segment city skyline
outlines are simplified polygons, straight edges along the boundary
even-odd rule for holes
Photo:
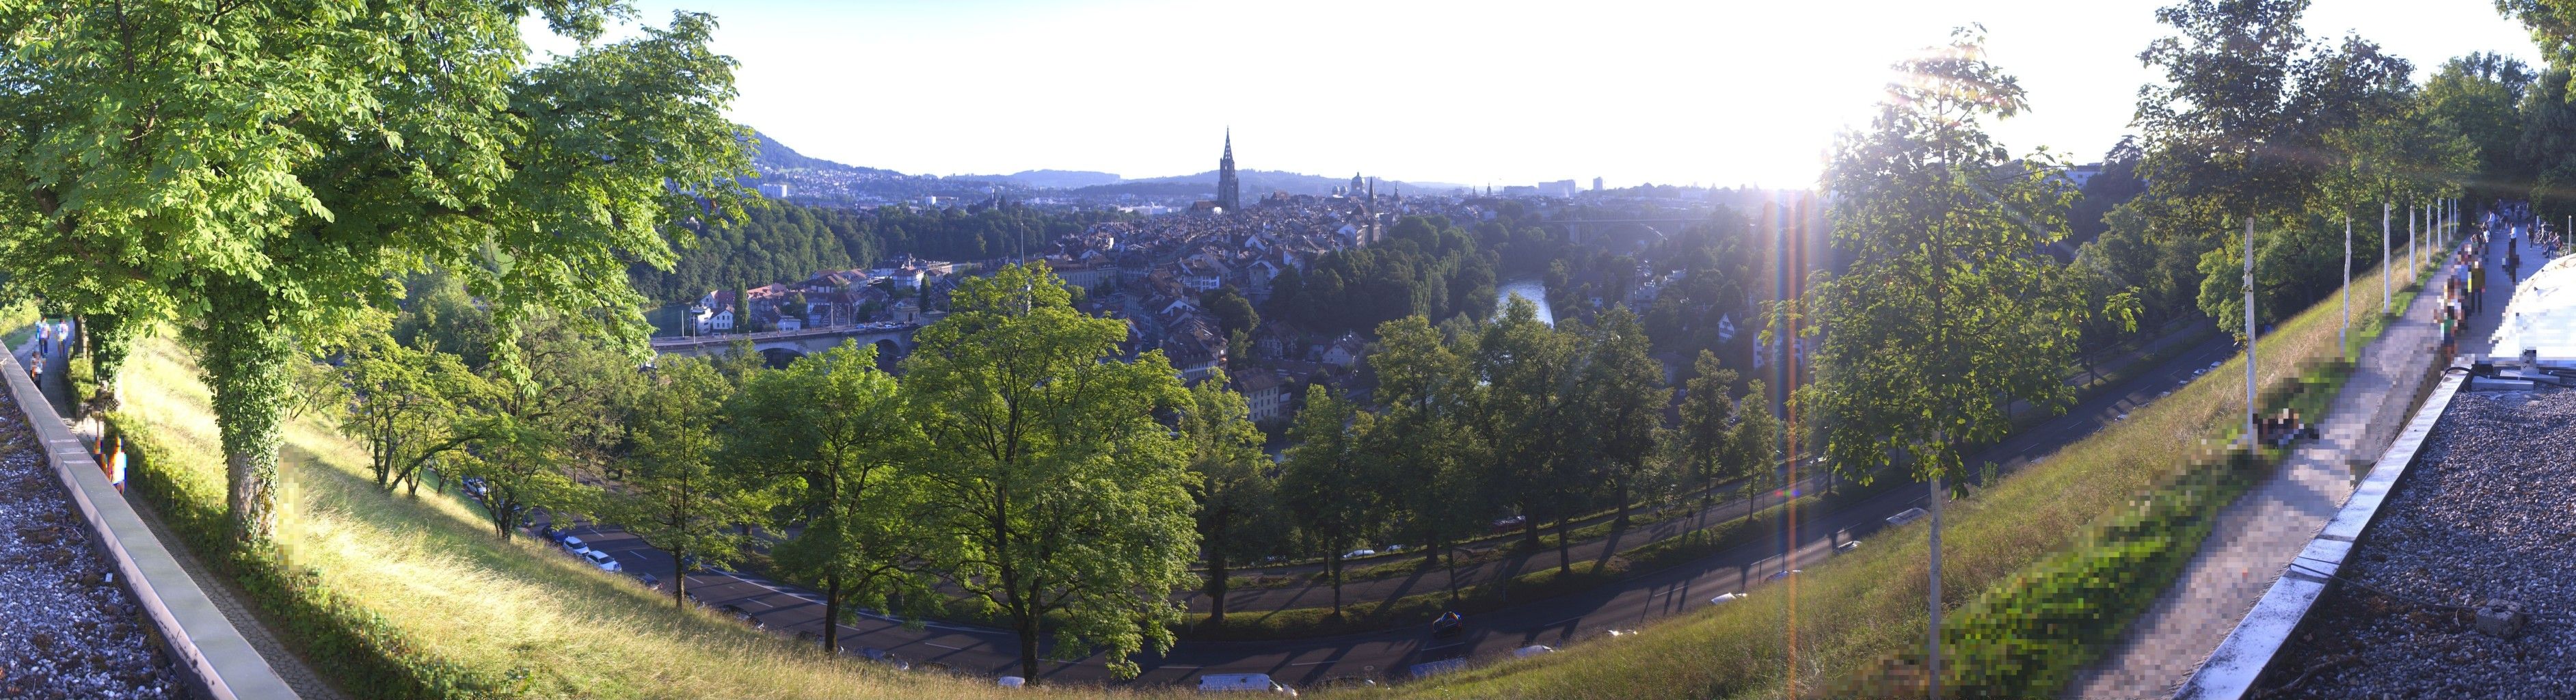
[[[639,18],[659,25],[674,8],[707,9],[721,21],[714,48],[741,61],[735,117],[810,156],[916,174],[1002,174],[1041,169],[1096,171],[1143,179],[1209,172],[1229,127],[1240,139],[1242,169],[1332,175],[1356,171],[1410,181],[1503,186],[1602,176],[1611,187],[1656,183],[1806,187],[1838,130],[1864,126],[1892,73],[1886,67],[1971,22],[1988,27],[1993,58],[2029,90],[2032,110],[1992,128],[2017,153],[2044,145],[2062,159],[2089,163],[2126,132],[2137,88],[2153,77],[2135,55],[2169,30],[2151,19],[2163,0],[2115,0],[2080,7],[2031,1],[1731,7],[1630,3],[1572,11],[1558,5],[1409,3],[1357,13],[1186,5],[1158,0],[1070,3],[999,0],[943,4],[769,2],[709,8],[693,0],[643,0]],[[2312,36],[2332,39],[2354,31],[2415,64],[2419,81],[2450,57],[2484,49],[2539,63],[2526,33],[2483,0],[2317,2],[2303,22]],[[539,55],[572,46],[531,24]]]

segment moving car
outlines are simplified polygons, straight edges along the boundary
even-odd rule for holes
[[[1527,522],[1526,515],[1516,515],[1508,518],[1500,519],[1493,522],[1491,528],[1494,533],[1501,534],[1509,533],[1518,529]]]
[[[1890,525],[1901,526],[1922,518],[1928,515],[1928,512],[1918,507],[1914,507],[1898,513],[1885,519]]]
[[[1436,639],[1445,639],[1459,636],[1464,633],[1463,617],[1454,611],[1449,611],[1436,618],[1431,624],[1431,634]]]
[[[1722,604],[1740,600],[1747,596],[1743,593],[1728,593],[1722,594],[1711,599],[1711,604]]]
[[[1278,683],[1267,674],[1256,673],[1201,674],[1198,689],[1201,693],[1218,692],[1258,692],[1296,696],[1297,692]]]
[[[1528,645],[1514,650],[1512,655],[1516,658],[1523,658],[1555,652],[1555,648],[1544,645]]]
[[[1362,548],[1343,554],[1341,558],[1346,559],[1357,558],[1376,555],[1377,551],[1373,549]]]

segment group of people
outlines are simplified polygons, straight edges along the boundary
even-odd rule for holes
[[[2317,429],[2303,421],[2299,413],[2294,409],[2284,408],[2274,415],[2262,417],[2257,424],[2258,439],[2265,444],[2284,448],[2298,439],[2313,439],[2318,437]]]
[[[2450,274],[2445,277],[2438,315],[2443,357],[2456,354],[2458,339],[2463,334],[2468,317],[2481,311],[2486,274],[2483,265],[2487,231],[2464,237],[2461,247],[2454,251],[2448,266]]]

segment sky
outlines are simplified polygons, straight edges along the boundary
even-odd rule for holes
[[[1861,0],[1642,2],[1630,0],[1316,3],[1184,2],[1175,0],[852,2],[765,0],[636,0],[640,20],[664,24],[675,9],[712,12],[721,24],[713,48],[740,61],[733,117],[812,157],[919,174],[1001,174],[1033,169],[1089,170],[1148,178],[1213,170],[1229,128],[1239,168],[1497,186],[1600,177],[1612,188],[1642,183],[1803,187],[1813,184],[1837,132],[1865,125],[1892,74],[1889,65],[1946,39],[1952,27],[1981,22],[1988,30],[1990,59],[2021,80],[2033,109],[1991,129],[2016,152],[2043,146],[2074,162],[2092,162],[2127,132],[2139,87],[2157,77],[2136,56],[2153,39],[2170,34],[2151,14],[2164,0]],[[2417,64],[2419,81],[2449,58],[2483,49],[2540,62],[2525,30],[2494,12],[2491,0],[2316,0],[2302,23],[2313,38],[2358,34]],[[574,47],[531,21],[528,34],[541,55]]]

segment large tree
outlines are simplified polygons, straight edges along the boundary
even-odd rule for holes
[[[1377,464],[1363,449],[1364,438],[1372,432],[1373,416],[1336,397],[1322,384],[1309,384],[1304,406],[1298,413],[1289,434],[1295,445],[1289,448],[1278,488],[1283,502],[1293,516],[1303,542],[1327,558],[1327,572],[1332,588],[1332,613],[1337,617],[1342,613],[1343,552],[1376,531],[1384,503],[1372,472]]]
[[[1537,319],[1535,303],[1515,295],[1507,304],[1500,319],[1482,329],[1469,362],[1471,373],[1484,387],[1478,396],[1473,425],[1486,465],[1486,483],[1500,501],[1518,509],[1524,518],[1523,547],[1536,547],[1539,542],[1537,529],[1550,518],[1562,522],[1588,507],[1589,495],[1567,465],[1573,456],[1568,440],[1574,432],[1572,389],[1579,369],[1577,348],[1571,336]]]
[[[201,351],[228,466],[230,518],[241,540],[268,540],[282,424],[299,346],[329,337],[365,308],[389,308],[398,290],[388,276],[436,265],[457,271],[497,311],[501,351],[531,310],[549,307],[615,310],[611,333],[640,339],[642,323],[622,273],[631,261],[667,266],[673,255],[664,227],[710,201],[727,210],[747,169],[738,128],[722,116],[733,94],[731,60],[705,50],[715,22],[704,14],[676,13],[670,25],[615,44],[595,44],[606,22],[633,14],[622,2],[444,0],[328,5],[262,0],[222,4],[147,2],[0,3],[0,35],[13,38],[4,66],[12,124],[0,160],[14,213],[5,232],[13,268],[65,291],[83,290],[84,311],[117,312],[164,302],[189,324],[184,335]],[[584,43],[580,52],[530,66],[519,22],[535,14]]]
[[[1261,453],[1262,435],[1251,422],[1244,396],[1227,388],[1221,369],[1190,389],[1191,402],[1180,411],[1179,428],[1187,447],[1197,509],[1196,526],[1204,568],[1202,589],[1211,602],[1210,625],[1224,625],[1229,579],[1237,562],[1275,552],[1287,538],[1287,523],[1277,498],[1276,479],[1278,468]]]
[[[1650,342],[1635,316],[1622,307],[1611,307],[1582,335],[1583,370],[1574,389],[1578,420],[1582,427],[1582,451],[1594,468],[1587,471],[1602,482],[1616,510],[1613,528],[1626,528],[1629,523],[1631,501],[1643,483],[1657,480],[1651,472],[1663,463],[1654,452],[1663,432],[1663,412],[1670,402],[1671,390],[1663,385],[1663,366],[1649,355]]]
[[[910,477],[905,461],[919,441],[919,430],[905,417],[897,380],[877,367],[877,347],[847,341],[820,354],[801,358],[782,371],[743,370],[747,378],[726,411],[731,417],[728,454],[741,468],[774,481],[791,504],[777,530],[795,534],[771,549],[774,562],[786,574],[821,584],[826,624],[821,641],[825,650],[839,647],[839,621],[851,606],[886,608],[894,601],[925,603],[927,589],[918,567],[923,531],[914,515],[921,481]]]
[[[767,504],[767,489],[743,470],[726,467],[721,455],[727,418],[722,409],[736,388],[703,358],[665,357],[648,376],[629,384],[621,399],[624,448],[618,488],[610,491],[601,513],[673,561],[672,599],[675,606],[685,605],[687,577],[692,561],[718,566],[737,561],[747,539],[736,527],[756,520]]]
[[[2083,312],[2052,280],[2059,268],[2041,250],[2062,235],[2072,194],[2056,183],[2045,154],[2016,160],[1984,131],[1987,120],[2017,115],[2027,104],[2018,81],[1985,60],[1982,30],[1961,29],[1950,44],[1895,67],[1908,81],[1893,85],[1869,128],[1848,134],[1834,147],[1824,185],[1839,196],[1832,203],[1833,243],[1855,256],[1847,273],[1816,285],[1808,329],[1829,328],[1818,340],[1816,381],[1797,390],[1796,402],[1821,423],[1831,464],[1855,481],[1867,484],[1877,468],[1900,460],[1932,486],[1931,650],[1937,684],[1940,630],[1939,531],[1944,479],[1962,473],[1961,446],[2002,438],[2012,427],[2009,410],[2015,400],[2048,409],[2073,398],[2061,374],[2071,356]]]
[[[1062,282],[1042,266],[1013,265],[992,276],[968,280],[952,294],[951,314],[919,332],[917,349],[904,362],[906,394],[925,435],[926,519],[941,544],[929,557],[957,588],[1006,618],[1019,636],[1023,677],[1040,679],[1039,634],[1054,630],[1053,658],[1079,658],[1106,646],[1112,672],[1133,676],[1139,669],[1129,656],[1148,645],[1166,650],[1181,610],[1166,594],[1187,582],[1196,552],[1189,474],[1180,441],[1155,416],[1190,401],[1161,352],[1148,352],[1133,362],[1112,361],[1127,330],[1117,320],[1092,318],[1073,310]]]
[[[1480,391],[1457,347],[1417,314],[1378,325],[1378,345],[1365,360],[1377,379],[1374,397],[1386,410],[1364,437],[1363,448],[1378,468],[1375,490],[1382,491],[1406,538],[1426,544],[1424,556],[1445,561],[1450,594],[1457,597],[1454,544],[1474,534],[1479,522],[1494,512],[1493,504],[1478,496],[1479,481],[1486,476],[1473,467],[1484,462],[1468,429],[1469,412]]]

